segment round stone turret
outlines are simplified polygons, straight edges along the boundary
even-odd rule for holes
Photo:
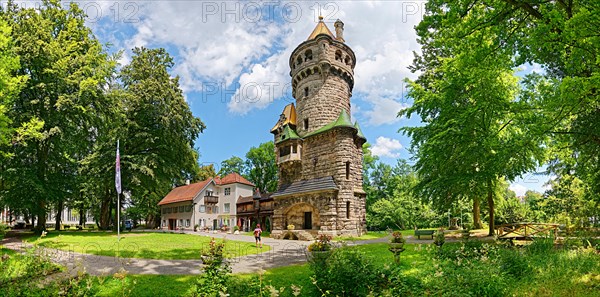
[[[356,61],[355,55],[351,48],[344,43],[342,36],[334,37],[321,18],[319,22],[307,41],[300,44],[293,52],[289,61],[291,70],[290,74],[292,78],[292,94],[296,100],[296,104],[298,112],[298,132],[303,135],[314,131],[337,119],[342,109],[350,114],[350,100],[354,83],[353,71]],[[343,30],[343,24],[340,20],[336,29],[339,36]]]

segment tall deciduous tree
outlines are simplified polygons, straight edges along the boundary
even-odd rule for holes
[[[529,107],[537,113],[537,128],[532,135],[547,133],[552,135],[554,148],[550,170],[561,176],[573,173],[590,186],[586,189],[588,198],[600,203],[600,145],[600,131],[597,124],[600,107],[598,87],[600,64],[598,57],[600,50],[600,36],[596,33],[600,24],[600,3],[591,0],[555,1],[523,1],[501,0],[477,1],[429,1],[423,21],[418,27],[420,41],[423,45],[423,54],[416,59],[415,69],[435,68],[441,61],[436,57],[451,57],[464,50],[464,42],[485,32],[491,38],[480,47],[468,49],[472,55],[478,57],[503,53],[505,62],[518,66],[528,63],[540,64],[545,70],[543,75],[529,75],[522,84],[526,91],[521,101],[531,103]],[[428,79],[443,77],[441,72],[427,72]],[[479,60],[483,64],[487,64],[489,60]]]
[[[416,82],[411,82],[409,94],[415,100],[414,105],[400,113],[407,116],[418,114],[425,124],[419,127],[408,127],[400,129],[412,137],[412,149],[418,159],[416,167],[421,178],[420,188],[439,205],[451,203],[460,198],[474,198],[474,209],[481,194],[485,193],[487,204],[489,208],[489,236],[494,234],[494,204],[496,183],[502,178],[512,180],[521,174],[534,169],[538,160],[542,158],[542,151],[538,139],[530,133],[528,113],[525,104],[517,100],[518,87],[509,56],[503,51],[495,51],[497,34],[490,30],[483,30],[464,38],[460,44],[455,44],[451,38],[443,34],[433,35],[422,23],[419,33],[435,50],[425,46],[424,54],[415,61],[416,69],[424,71]],[[432,56],[438,46],[444,51],[452,51],[452,57]],[[425,24],[433,20],[425,19]],[[469,20],[469,14],[464,19]]]
[[[277,166],[274,146],[273,142],[269,141],[261,144],[257,147],[252,147],[246,155],[247,178],[256,185],[257,188],[263,193],[276,191],[277,187]]]
[[[38,9],[22,9],[10,1],[7,9],[3,14],[11,26],[15,52],[20,58],[20,66],[16,73],[29,78],[16,97],[9,112],[13,127],[18,129],[29,125],[39,129],[38,137],[26,139],[21,143],[11,147],[11,152],[14,156],[7,165],[6,183],[10,189],[5,196],[8,200],[29,208],[37,218],[37,230],[45,229],[48,209],[57,203],[77,194],[78,188],[76,177],[78,162],[87,152],[90,142],[94,135],[94,125],[99,113],[103,112],[105,105],[103,90],[109,77],[113,74],[115,63],[111,61],[98,41],[84,24],[86,14],[74,3],[67,9],[62,8],[59,1],[42,1]]]
[[[171,77],[167,71],[174,66],[173,61],[165,49],[149,49],[141,47],[133,49],[134,55],[130,64],[123,67],[120,74],[123,89],[124,129],[121,138],[121,167],[123,187],[131,191],[133,203],[138,207],[145,208],[147,213],[146,220],[150,225],[160,217],[157,204],[170,190],[175,183],[199,172],[198,154],[194,147],[194,141],[205,127],[201,120],[193,116],[179,86],[178,77]]]
[[[232,156],[232,157],[226,160],[222,161],[220,165],[220,169],[218,173],[221,176],[225,176],[228,174],[232,173],[245,174],[246,172],[246,168],[244,160],[239,157],[236,156]]]

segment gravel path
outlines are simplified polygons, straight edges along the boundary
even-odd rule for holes
[[[111,275],[123,269],[130,274],[154,274],[175,275],[196,274],[200,273],[201,260],[166,260],[123,258],[83,254],[72,251],[47,248],[39,248],[38,253],[47,256],[53,261],[66,267],[70,273],[74,274],[83,269],[91,275]],[[279,240],[268,238],[263,238],[263,244],[271,246],[271,250],[262,253],[229,259],[234,273],[251,273],[272,268],[305,263],[306,259],[305,251],[310,242],[300,241]],[[220,233],[214,234],[206,233],[184,232],[192,235],[213,237],[246,242],[254,242],[254,237],[246,235],[237,235]],[[22,252],[33,245],[23,242],[17,238],[6,238],[0,243],[6,248]],[[347,242],[349,246],[383,242],[387,242],[388,237],[369,240]],[[434,241],[423,239],[419,240],[407,235],[407,243],[417,243],[428,244]]]

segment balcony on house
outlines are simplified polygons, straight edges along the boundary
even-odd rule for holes
[[[205,205],[212,204],[217,204],[218,202],[218,196],[214,195],[215,194],[211,191],[207,191],[204,196],[204,203]]]

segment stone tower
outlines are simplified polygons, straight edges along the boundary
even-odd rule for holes
[[[352,123],[350,115],[350,100],[354,83],[353,69],[356,63],[354,52],[345,42],[343,35],[343,23],[339,20],[335,22],[335,37],[320,17],[317,25],[306,41],[297,46],[290,58],[292,93],[297,103],[286,106],[278,121],[271,131],[274,135],[279,173],[279,189],[272,195],[275,204],[274,208],[272,237],[279,238],[293,234],[301,239],[310,240],[318,234],[359,236],[365,232],[365,193],[362,188],[362,146],[366,141],[357,123]],[[294,225],[294,229],[291,233],[286,231],[289,225]]]

